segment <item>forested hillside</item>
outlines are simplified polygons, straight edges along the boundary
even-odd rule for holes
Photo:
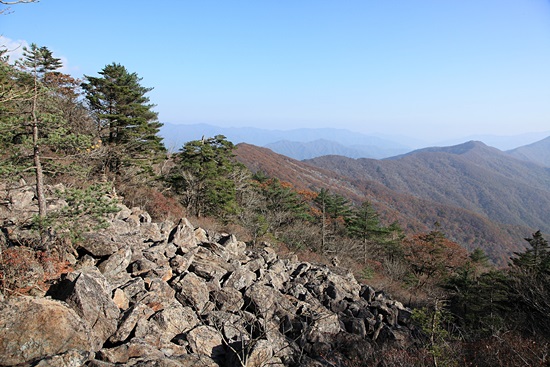
[[[394,191],[437,202],[446,205],[459,207],[479,214],[496,223],[537,228],[550,233],[550,224],[546,219],[550,214],[550,171],[536,164],[515,159],[496,149],[488,147],[481,142],[470,142],[452,147],[423,149],[405,155],[379,161],[366,159],[353,160],[342,157],[320,157],[306,162],[333,171],[344,177],[351,179],[363,179],[375,181]]]
[[[390,187],[374,178],[365,177],[363,167],[359,162],[364,162],[374,165],[393,161],[355,160],[339,156],[327,156],[304,162],[300,162],[274,153],[266,149],[240,143],[236,152],[237,158],[253,171],[261,171],[289,182],[301,189],[314,188],[325,188],[356,202],[367,200],[380,212],[382,221],[386,223],[397,221],[408,231],[412,233],[430,230],[436,221],[452,239],[468,249],[482,248],[497,264],[506,265],[509,257],[513,252],[522,249],[522,238],[530,233],[530,227],[519,224],[508,224],[500,223],[472,210],[465,209],[458,204],[446,199],[441,201],[430,198],[427,192],[418,191],[423,195],[416,195],[405,190],[399,190],[398,185],[401,181],[397,177]],[[437,177],[435,173],[431,177],[427,174],[425,182],[422,177],[412,176],[427,190],[440,184],[432,181]],[[412,173],[406,168],[403,173],[397,168],[396,174],[408,178],[407,172],[412,175],[419,173]],[[456,180],[451,178],[453,185],[457,185]]]

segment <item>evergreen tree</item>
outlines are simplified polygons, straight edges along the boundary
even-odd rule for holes
[[[44,174],[42,166],[40,146],[39,139],[40,135],[39,131],[40,127],[43,123],[40,113],[39,104],[39,97],[42,92],[42,88],[41,81],[46,73],[52,72],[62,66],[60,59],[54,58],[51,52],[45,47],[39,47],[34,43],[28,48],[24,47],[23,60],[20,64],[24,70],[29,70],[33,79],[33,90],[30,109],[30,125],[32,130],[33,160],[34,166],[37,198],[39,209],[39,216],[42,218],[46,216],[46,200],[44,190]]]
[[[184,145],[176,157],[176,165],[173,169],[169,179],[178,194],[182,195],[182,200],[189,213],[198,217],[209,215],[220,217],[236,212],[236,186],[230,174],[240,165],[233,160],[233,153],[234,145],[222,135],[218,135],[212,138],[190,141]]]
[[[119,173],[124,166],[137,165],[146,170],[165,149],[157,133],[162,125],[157,119],[157,113],[151,110],[155,106],[149,103],[149,98],[144,95],[153,89],[140,86],[141,78],[135,73],[130,73],[123,65],[113,63],[104,67],[99,73],[101,77],[85,76],[87,81],[83,85],[90,110],[95,120],[98,135],[106,150],[102,168],[104,173],[112,172]]]
[[[526,249],[526,251],[522,253],[515,252],[516,257],[512,258],[512,265],[516,268],[526,272],[535,273],[546,273],[550,274],[550,247],[547,240],[544,238],[539,230],[530,238],[524,238],[529,243],[530,247]]]
[[[334,247],[333,239],[337,236],[347,236],[346,221],[348,221],[352,213],[350,202],[347,199],[340,195],[331,193],[329,190],[323,188],[319,192],[314,201],[318,208],[317,215],[319,218],[321,229],[321,251],[325,253],[332,252],[338,252],[340,249]]]

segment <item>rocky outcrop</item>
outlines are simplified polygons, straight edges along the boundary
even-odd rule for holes
[[[400,303],[365,285],[360,285],[350,273],[341,268],[296,261],[296,257],[282,258],[267,244],[252,250],[232,235],[213,233],[195,227],[188,221],[153,223],[147,214],[136,208],[121,207],[121,211],[111,219],[109,229],[87,234],[79,249],[74,271],[66,275],[50,288],[45,298],[17,297],[0,301],[0,365],[33,363],[56,366],[203,366],[326,366],[327,358],[335,361],[356,358],[358,353],[373,353],[379,345],[386,343],[406,344],[411,341],[409,325],[411,312]]]

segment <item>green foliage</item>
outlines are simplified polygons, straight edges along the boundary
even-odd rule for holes
[[[515,252],[516,257],[512,258],[512,264],[515,269],[518,270],[530,273],[541,274],[545,273],[550,274],[550,247],[547,240],[545,240],[540,231],[535,232],[531,238],[524,239],[529,243],[530,247],[526,249],[526,251],[522,253]]]
[[[236,186],[231,174],[242,166],[233,160],[234,145],[221,135],[211,138],[187,142],[176,156],[176,163],[171,172],[169,180],[177,193],[181,195],[183,203],[189,214],[199,217],[206,215],[221,217],[236,213]]]
[[[92,145],[93,137],[84,127],[86,123],[86,115],[78,101],[79,83],[70,76],[53,71],[61,65],[59,59],[53,57],[50,51],[45,47],[39,47],[33,44],[25,52],[25,58],[14,65],[7,64],[7,60],[0,63],[0,151],[0,175],[6,178],[18,178],[35,170],[34,154],[38,154],[48,179],[59,174],[66,174],[85,171],[86,162],[75,163],[86,157],[89,150]]]
[[[99,183],[83,188],[68,188],[55,192],[59,199],[63,200],[68,204],[55,211],[49,213],[45,218],[35,217],[33,223],[37,229],[42,230],[49,228],[61,236],[67,236],[73,240],[78,241],[83,233],[108,227],[107,215],[121,211],[116,201],[107,195],[112,192],[112,188],[111,184]]]
[[[412,320],[423,332],[427,339],[426,348],[431,355],[434,366],[459,366],[458,362],[453,354],[453,348],[450,343],[452,336],[448,329],[448,325],[452,320],[452,316],[446,309],[442,307],[442,301],[436,300],[433,308],[418,308],[413,310]]]
[[[23,68],[37,73],[40,79],[43,79],[45,74],[52,72],[62,67],[62,63],[59,58],[55,58],[50,50],[46,46],[38,47],[35,43],[31,43],[30,48],[23,47],[23,60],[19,63]]]
[[[511,296],[508,277],[506,273],[495,269],[477,276],[471,268],[465,267],[462,271],[449,279],[446,286],[451,295],[449,308],[455,317],[456,322],[465,332],[465,336],[469,339],[491,336],[505,330],[507,323],[505,319],[510,313],[513,300]]]
[[[102,161],[102,171],[118,173],[125,167],[138,164],[145,171],[153,162],[157,161],[165,149],[157,133],[162,125],[157,119],[157,113],[150,110],[155,106],[149,103],[149,98],[144,95],[153,88],[146,88],[140,85],[141,80],[136,73],[131,73],[122,65],[114,63],[104,67],[99,73],[101,77],[86,76],[87,83],[81,84],[86,93],[85,97],[95,121],[100,140],[106,149]]]

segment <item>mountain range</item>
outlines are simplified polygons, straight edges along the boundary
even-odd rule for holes
[[[498,264],[505,265],[512,254],[525,248],[524,238],[539,229],[550,234],[550,168],[524,158],[534,155],[540,161],[550,155],[550,149],[546,149],[547,139],[516,150],[522,152],[524,160],[514,157],[515,152],[504,152],[476,140],[453,146],[420,149],[406,154],[385,159],[355,159],[334,155],[299,161],[250,144],[239,144],[236,151],[238,159],[253,171],[262,171],[268,175],[287,181],[302,189],[316,189],[325,188],[358,203],[365,200],[370,201],[381,214],[381,218],[387,223],[397,220],[407,232],[417,232],[433,229],[436,222],[449,237],[469,250],[480,247]]]
[[[305,128],[289,130],[266,129],[249,127],[223,127],[207,124],[177,124],[165,123],[160,132],[166,147],[172,151],[177,151],[188,141],[201,139],[202,136],[209,137],[221,134],[235,144],[246,143],[269,148],[275,152],[300,160],[313,158],[326,155],[341,155],[353,158],[369,158],[382,159],[410,152],[416,149],[433,145],[444,146],[455,145],[470,140],[478,140],[504,151],[512,149],[532,143],[550,135],[550,131],[543,133],[530,133],[512,136],[483,135],[471,136],[466,139],[450,140],[434,143],[416,140],[409,137],[397,135],[387,136],[376,134],[364,134],[344,129],[330,128]]]

